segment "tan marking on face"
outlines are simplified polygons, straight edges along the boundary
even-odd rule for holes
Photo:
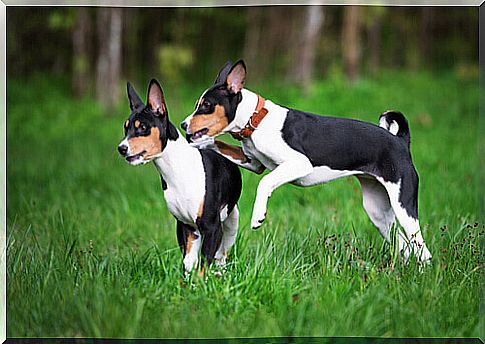
[[[187,236],[186,253],[184,254],[188,255],[191,251],[193,247],[193,242],[197,240],[198,239],[198,235],[192,232],[189,232],[189,234]]]
[[[126,120],[125,125],[124,123],[125,128],[128,128],[129,124],[129,120]]]
[[[158,127],[152,127],[151,130],[150,135],[146,136],[139,136],[128,139],[128,141],[132,155],[139,154],[144,151],[143,156],[144,160],[150,160],[156,156],[161,153],[163,148],[160,139],[160,133]]]
[[[197,217],[200,218],[201,218],[203,214],[204,200],[202,200],[199,206],[197,213]]]
[[[206,135],[211,137],[219,133],[229,125],[228,120],[225,114],[224,106],[220,105],[216,105],[213,113],[209,114],[204,114],[194,115],[191,120],[189,126],[189,132],[194,133],[205,128],[209,129]]]
[[[230,145],[218,140],[214,140],[217,147],[222,154],[230,157],[241,162],[242,163],[246,163],[249,161],[248,160],[242,149],[242,148]]]
[[[139,128],[140,126],[140,121],[139,120],[135,120],[134,124],[135,128]]]

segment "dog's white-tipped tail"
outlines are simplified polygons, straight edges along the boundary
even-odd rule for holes
[[[410,142],[410,134],[408,122],[402,113],[397,111],[387,111],[380,115],[379,122],[379,126],[387,130],[394,135],[399,137],[403,139],[407,144],[409,148]]]

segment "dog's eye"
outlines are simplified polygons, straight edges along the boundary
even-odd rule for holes
[[[144,131],[147,129],[146,125],[142,123],[140,126],[140,128],[143,132]]]
[[[208,101],[204,101],[202,105],[204,108],[209,108],[211,105],[212,104]]]

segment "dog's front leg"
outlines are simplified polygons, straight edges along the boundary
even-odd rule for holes
[[[273,191],[278,187],[284,184],[303,177],[313,172],[313,167],[310,161],[305,156],[284,162],[277,167],[270,173],[262,178],[258,186],[252,216],[251,225],[253,229],[259,228],[264,220],[266,215],[267,201]]]
[[[215,151],[229,160],[234,163],[241,167],[251,171],[257,174],[261,174],[265,169],[264,165],[256,159],[251,157],[247,156],[241,147],[231,145],[215,139],[214,143],[205,147],[211,149]]]

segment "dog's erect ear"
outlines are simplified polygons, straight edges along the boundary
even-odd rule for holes
[[[130,109],[133,111],[143,106],[144,108],[144,104],[141,99],[136,92],[132,85],[128,82],[127,83],[127,92],[130,104]]]
[[[167,115],[166,105],[162,89],[160,85],[157,80],[153,79],[150,82],[148,89],[147,103],[150,107],[152,111],[156,114]]]
[[[225,83],[228,75],[232,67],[233,63],[229,61],[225,63],[225,64],[221,69],[219,72],[214,84]]]
[[[226,81],[228,90],[232,93],[239,93],[244,86],[246,75],[246,68],[245,64],[243,60],[240,60],[233,65],[227,77]]]

